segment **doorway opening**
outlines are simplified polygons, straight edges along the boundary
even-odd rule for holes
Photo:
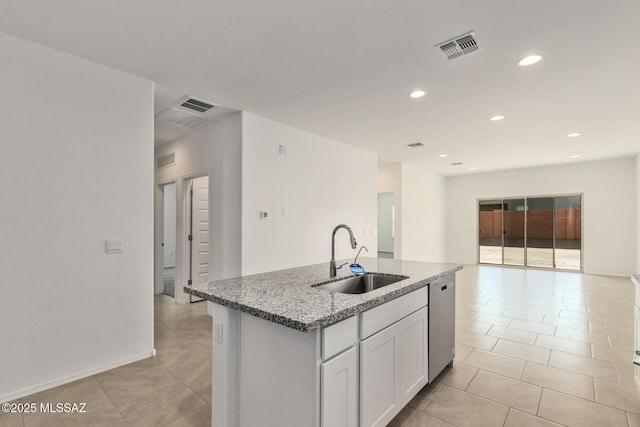
[[[378,258],[394,258],[394,251],[395,229],[394,223],[395,219],[394,192],[390,192],[388,193],[378,193]]]
[[[503,199],[479,200],[478,205],[479,230],[478,251],[479,264],[492,264],[572,270],[582,271],[582,195],[562,195],[556,196],[527,197]]]
[[[163,232],[162,247],[163,251],[162,288],[162,293],[173,298],[175,295],[175,264],[176,242],[176,185],[174,181],[173,183],[162,185],[161,190],[163,194],[163,211],[162,215],[163,221]]]
[[[185,271],[187,276],[185,282],[190,285],[193,284],[205,283],[209,281],[209,176],[202,176],[197,178],[192,179],[185,181],[186,189],[185,196],[186,210],[186,234],[187,238],[185,243],[186,265]],[[189,299],[190,303],[197,302],[204,300],[190,294]]]

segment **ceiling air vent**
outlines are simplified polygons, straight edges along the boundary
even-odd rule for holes
[[[188,109],[199,112],[200,113],[204,113],[218,106],[207,102],[190,97],[187,97],[186,99],[179,103],[179,106]]]
[[[463,162],[454,162],[449,165],[453,166],[458,166],[463,165]]]
[[[175,125],[191,128],[197,128],[210,122],[210,120],[205,113],[209,112],[218,107],[217,105],[188,96],[175,103],[177,104],[168,108],[157,115],[156,118]]]
[[[474,31],[468,33],[439,44],[434,47],[438,47],[445,58],[450,60],[461,56],[467,54],[477,51],[481,49],[477,38]]]
[[[424,144],[420,142],[414,142],[416,143],[407,144],[409,147],[414,148],[419,148],[424,147]]]

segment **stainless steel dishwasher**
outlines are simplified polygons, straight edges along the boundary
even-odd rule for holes
[[[431,383],[442,371],[447,365],[452,365],[455,352],[455,274],[451,274],[431,282],[429,291],[428,348],[428,357],[429,383]]]

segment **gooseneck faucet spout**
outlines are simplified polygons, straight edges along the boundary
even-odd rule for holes
[[[330,278],[336,278],[337,270],[347,263],[343,264],[338,267],[336,266],[335,255],[335,235],[337,231],[341,228],[343,228],[347,230],[350,236],[350,240],[352,249],[355,249],[357,245],[354,235],[350,227],[344,224],[339,224],[341,225],[336,226],[332,232],[331,247],[330,273]]]

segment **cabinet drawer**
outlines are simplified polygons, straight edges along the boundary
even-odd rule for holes
[[[346,349],[355,345],[358,341],[357,330],[357,317],[353,316],[330,326],[322,329],[322,343],[321,347],[322,355],[321,354],[322,360],[326,360]]]
[[[430,287],[426,286],[390,301],[360,314],[361,325],[360,330],[360,339],[362,340],[368,337],[428,304],[429,288]]]

